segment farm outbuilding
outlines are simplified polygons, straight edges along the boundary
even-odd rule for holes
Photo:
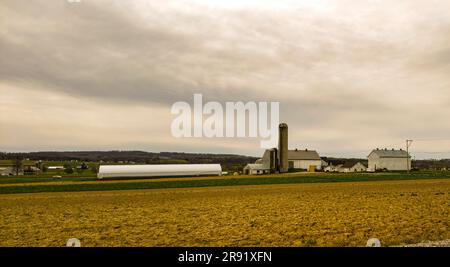
[[[341,164],[337,166],[337,172],[342,172],[346,173],[351,172],[363,172],[367,171],[367,168],[363,163],[359,162],[353,163],[355,162],[346,162],[343,164]]]
[[[364,164],[360,162],[358,162],[349,168],[350,172],[363,172],[367,171],[367,166]]]
[[[47,169],[50,170],[64,170],[64,166],[48,166]]]
[[[12,175],[14,172],[13,168],[11,167],[0,167],[0,175],[3,176]]]
[[[100,165],[97,177],[100,179],[104,178],[123,177],[161,177],[182,176],[186,176],[221,175],[222,173],[222,169],[220,164],[162,164],[158,165]]]
[[[386,170],[395,171],[402,170],[406,170],[410,169],[411,165],[411,156],[405,151],[401,149],[400,150],[390,149],[392,150],[384,149],[375,149],[369,154],[368,159],[368,171]]]
[[[257,163],[253,164],[247,164],[244,168],[243,170],[244,174],[249,175],[263,174],[267,174],[270,173],[270,168],[267,166],[263,164]]]

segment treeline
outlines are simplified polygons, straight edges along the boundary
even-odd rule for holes
[[[353,165],[359,162],[367,166],[368,165],[368,161],[367,159],[349,158],[340,158],[326,157],[322,157],[322,161],[323,160],[329,164],[331,164],[335,166],[337,165],[344,164],[349,164],[351,163]]]
[[[223,169],[229,171],[240,171],[248,163],[254,163],[257,158],[254,157],[230,154],[213,154],[191,153],[169,152],[159,152],[131,151],[64,151],[60,152],[56,151],[44,151],[40,152],[14,153],[0,153],[0,159],[7,160],[18,159],[16,158],[35,160],[70,161],[72,160],[94,162],[108,162],[142,164],[170,164],[189,163],[194,164],[217,163],[221,164]]]
[[[68,161],[75,160],[83,162],[109,162],[139,164],[174,164],[189,163],[193,164],[218,163],[222,165],[223,170],[230,171],[241,171],[244,166],[249,163],[254,163],[257,158],[248,156],[229,154],[190,153],[176,152],[156,152],[134,151],[43,151],[41,152],[14,153],[0,152],[0,160],[9,160],[24,159],[37,160]],[[450,159],[442,159],[438,160],[412,160],[412,168],[419,169],[441,169],[445,168],[450,169]],[[323,160],[334,165],[349,163],[354,163],[361,162],[367,166],[369,160],[354,158],[344,158],[322,157]]]
[[[419,160],[412,160],[411,165],[412,168],[415,169],[423,170],[428,169],[435,169],[440,170],[446,168],[446,169],[450,169],[450,159],[441,159],[437,160],[429,159],[423,159]],[[365,159],[351,158],[338,158],[326,157],[322,157],[322,159],[328,163],[331,163],[336,166],[336,165],[348,163],[357,164],[355,163],[360,162],[363,164],[367,166],[369,160]]]
[[[419,169],[437,169],[439,170],[444,168],[449,169],[450,169],[450,159],[442,159],[438,160],[413,160],[411,166],[412,164],[412,168]]]
[[[75,160],[84,161],[143,161],[147,159],[152,159],[157,157],[157,153],[146,152],[140,151],[60,151],[44,151],[40,152],[14,153],[0,153],[0,159],[13,159],[18,157],[23,158],[27,158],[31,160],[42,160],[65,161]]]

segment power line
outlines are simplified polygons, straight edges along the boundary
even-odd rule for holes
[[[412,139],[415,141],[450,141],[450,139],[448,138],[431,138],[427,139]]]
[[[408,140],[407,138],[406,143],[406,151],[407,153],[406,155],[407,169],[408,174],[410,170],[410,163],[409,148],[411,145],[413,141],[414,140]]]
[[[416,153],[431,154],[443,154],[450,153],[450,151],[412,151],[412,153]]]

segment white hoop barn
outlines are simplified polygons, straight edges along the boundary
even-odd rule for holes
[[[101,165],[97,174],[98,179],[120,177],[161,177],[182,176],[186,176],[221,175],[222,173],[222,169],[220,164],[165,164],[161,165]]]

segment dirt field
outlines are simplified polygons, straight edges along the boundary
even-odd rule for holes
[[[411,244],[427,241],[450,239],[450,179],[427,180],[300,184],[192,188],[89,192],[68,192],[0,195],[0,246],[64,246],[67,239],[73,237],[80,239],[83,246],[317,246],[364,246],[370,237],[380,238],[382,245],[398,245]]]

